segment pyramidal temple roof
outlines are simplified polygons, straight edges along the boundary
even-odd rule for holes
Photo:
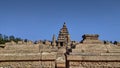
[[[59,32],[58,38],[57,42],[58,40],[58,43],[62,43],[60,44],[65,45],[63,44],[70,41],[70,37],[65,21],[62,28],[61,28]]]

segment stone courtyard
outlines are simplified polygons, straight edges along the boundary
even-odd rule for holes
[[[80,42],[73,41],[70,39],[70,35],[67,28],[66,24],[64,23],[62,28],[60,29],[59,34],[57,40],[54,34],[52,40],[53,41],[41,41],[41,40],[34,43],[31,41],[26,42],[20,41],[17,43],[16,43],[12,41],[3,45],[0,45],[0,68],[120,68],[120,48],[119,43],[117,44],[116,45],[108,42],[109,43],[104,43],[104,41],[100,40],[99,39],[99,35],[97,34],[85,34],[81,37],[84,39]]]

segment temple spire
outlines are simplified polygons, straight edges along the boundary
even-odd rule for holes
[[[70,37],[65,21],[63,25],[63,26],[60,30],[59,32],[58,39],[57,41],[60,46],[64,46],[68,43],[70,42]]]

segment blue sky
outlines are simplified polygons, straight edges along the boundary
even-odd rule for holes
[[[32,40],[46,40],[44,39],[51,40],[54,33],[55,34],[57,38],[60,29],[65,21],[68,28],[72,40],[80,41],[83,34],[99,34],[101,40],[105,40],[116,41],[114,40],[120,41],[120,0],[0,0],[0,33],[2,34],[9,35],[13,35],[17,37],[26,38]]]

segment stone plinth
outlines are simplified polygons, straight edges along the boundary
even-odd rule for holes
[[[81,42],[85,44],[103,44],[103,42],[98,39],[99,35],[97,34],[86,34],[82,36],[83,40]]]

